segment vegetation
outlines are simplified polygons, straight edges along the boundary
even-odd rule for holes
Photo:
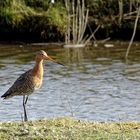
[[[67,14],[64,2],[67,0],[55,0],[54,4],[50,3],[50,0],[0,0],[0,34],[1,40],[9,38],[14,39],[23,38],[26,40],[39,40],[64,41],[66,28]],[[137,14],[136,11],[140,4],[140,0],[85,0],[85,4],[89,11],[89,20],[88,25],[90,26],[86,29],[86,33],[91,34],[99,25],[100,28],[96,35],[97,38],[103,38],[107,37],[118,38],[120,37],[124,39],[130,39],[134,27],[135,19]],[[138,24],[136,37],[139,37],[138,34],[140,31],[140,24]],[[122,34],[127,32],[129,34],[130,32],[130,36],[125,36]]]
[[[140,2],[140,1],[136,0],[98,0],[94,0],[94,2],[91,0],[89,0],[88,6],[90,13],[89,12],[90,18],[90,24],[91,26],[95,25],[91,23],[95,23],[97,27],[97,25],[101,25],[101,29],[103,36],[107,36],[105,37],[111,36],[112,38],[116,38],[120,37],[123,39],[130,39],[133,31],[135,19],[137,14],[136,11],[139,6]],[[140,26],[138,26],[137,30],[140,31]],[[127,33],[127,36],[123,35]]]
[[[48,0],[34,0],[30,1],[26,0],[2,0],[0,6],[1,4],[0,13],[0,33],[1,39],[5,36],[10,38],[13,33],[15,38],[24,38],[28,40],[29,38],[29,40],[34,38],[35,39],[39,38],[40,39],[46,39],[50,40],[50,39],[55,41],[55,39],[61,39],[64,33],[64,29],[66,25],[65,21],[66,15],[65,10],[61,3],[58,2],[54,5],[48,4]]]
[[[118,140],[123,139],[136,140],[140,139],[140,123],[134,122],[130,122],[120,123],[122,122],[116,123],[109,123],[89,122],[71,119],[72,118],[59,118],[57,119],[31,121],[26,123],[22,122],[1,122],[0,125],[0,139],[4,140],[13,139],[17,139],[23,140],[21,139],[31,140],[35,139],[39,140],[43,139],[44,140],[51,140],[55,139],[60,140],[86,140],[84,139],[93,140],[103,140],[107,139],[112,140],[110,139]]]

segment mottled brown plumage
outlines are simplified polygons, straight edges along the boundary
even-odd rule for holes
[[[7,99],[13,96],[22,95],[20,96],[25,95],[29,95],[36,89],[40,88],[42,84],[43,74],[43,61],[46,57],[47,59],[47,54],[43,51],[41,50],[36,56],[35,61],[36,61],[35,65],[33,69],[29,70],[21,75],[8,90],[5,94],[1,96],[2,98]]]
[[[24,113],[25,119],[23,120],[27,121],[27,118],[25,106],[27,102],[28,98],[28,96],[32,93],[33,93],[34,90],[40,88],[42,84],[43,76],[43,60],[47,59],[62,65],[62,64],[57,62],[48,56],[46,52],[42,50],[38,52],[35,58],[35,66],[31,69],[21,75],[8,90],[6,93],[1,96],[2,98],[7,99],[14,96],[23,96],[23,101]],[[27,96],[26,98],[24,97]]]

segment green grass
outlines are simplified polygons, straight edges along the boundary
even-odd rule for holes
[[[0,139],[3,140],[31,140],[139,140],[140,138],[140,123],[138,122],[118,122],[120,123],[110,122],[106,123],[92,122],[83,121],[75,120],[71,118],[59,118],[55,119],[31,121],[25,123],[23,122],[0,122]]]
[[[56,39],[57,37],[61,38],[61,35],[64,39],[64,35],[66,26],[66,20],[67,16],[66,15],[66,11],[63,5],[59,2],[58,2],[53,5],[48,5],[44,3],[49,1],[46,0],[45,2],[44,0],[40,1],[41,0],[30,1],[30,4],[26,4],[28,3],[28,0],[8,0],[6,1],[2,0],[2,3],[1,0],[0,1],[0,33],[15,32],[19,34],[26,33],[28,34],[29,33],[37,34],[38,38],[51,38]],[[43,9],[43,4],[41,9],[41,7],[36,7],[37,5],[35,3],[35,1],[44,4],[45,7]],[[35,4],[35,5],[31,6],[29,5],[32,4],[30,5]],[[44,34],[42,36],[42,30]]]

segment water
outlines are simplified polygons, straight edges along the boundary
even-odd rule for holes
[[[113,42],[115,47],[106,48],[101,45],[97,47],[90,47],[75,49],[66,49],[59,46],[48,45],[44,46],[18,45],[0,45],[0,95],[2,95],[13,83],[20,74],[33,67],[34,63],[34,58],[35,54],[38,50],[42,49],[48,52],[53,58],[62,63],[65,64],[65,67],[46,61],[44,64],[45,71],[44,74],[44,78],[42,87],[31,95],[27,104],[28,116],[30,120],[44,118],[48,118],[68,116],[72,116],[79,119],[82,119],[98,121],[140,121],[140,54],[139,43],[135,44],[132,47],[131,52],[127,61],[124,58],[126,50],[127,42],[123,43]],[[0,121],[20,120],[23,112],[22,105],[22,97],[14,97],[8,100],[4,100],[0,99]]]

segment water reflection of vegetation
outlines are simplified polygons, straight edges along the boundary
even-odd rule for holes
[[[106,48],[105,49],[104,44],[101,44],[97,47],[90,46],[83,48],[75,48],[77,49],[69,48],[54,47],[49,47],[41,46],[43,47],[33,46],[24,46],[20,47],[19,45],[4,45],[0,46],[0,51],[3,53],[0,53],[0,59],[1,61],[10,60],[14,60],[16,64],[17,63],[20,64],[27,63],[33,60],[36,52],[41,49],[46,50],[50,56],[51,55],[54,59],[58,59],[61,63],[62,62],[69,64],[76,64],[85,63],[90,60],[91,60],[91,63],[96,64],[101,63],[105,65],[106,64],[107,65],[112,63],[112,60],[120,60],[124,62],[125,64],[125,55],[127,43],[125,44],[118,43],[114,43],[115,45],[115,47],[110,48]],[[132,51],[130,53],[129,59],[129,63],[133,62],[131,61],[139,62],[140,58],[139,52],[140,53],[139,49],[139,45],[135,45],[134,43]]]
[[[83,57],[84,53],[83,55],[84,51],[84,49],[82,48],[74,48],[76,49],[72,48],[66,48],[65,51],[66,58],[68,63],[75,63],[73,62],[80,63],[78,62],[82,61]]]
[[[90,46],[85,48],[75,48],[77,49],[69,48],[65,49],[65,53],[67,61],[73,63],[77,63],[83,61],[83,58],[85,62],[87,58],[88,59],[91,59],[94,63],[98,63],[99,61],[104,63],[105,61],[108,62],[114,60],[112,59],[116,59],[120,60],[121,59],[124,63],[125,61],[125,56],[126,48],[127,44],[118,44],[114,46],[116,47],[108,48],[104,47],[104,44],[100,44],[98,47],[94,47]],[[134,44],[132,52],[129,54],[132,54],[128,57],[130,57],[130,61],[133,60],[139,60],[139,47]],[[99,58],[101,59],[96,59]]]

